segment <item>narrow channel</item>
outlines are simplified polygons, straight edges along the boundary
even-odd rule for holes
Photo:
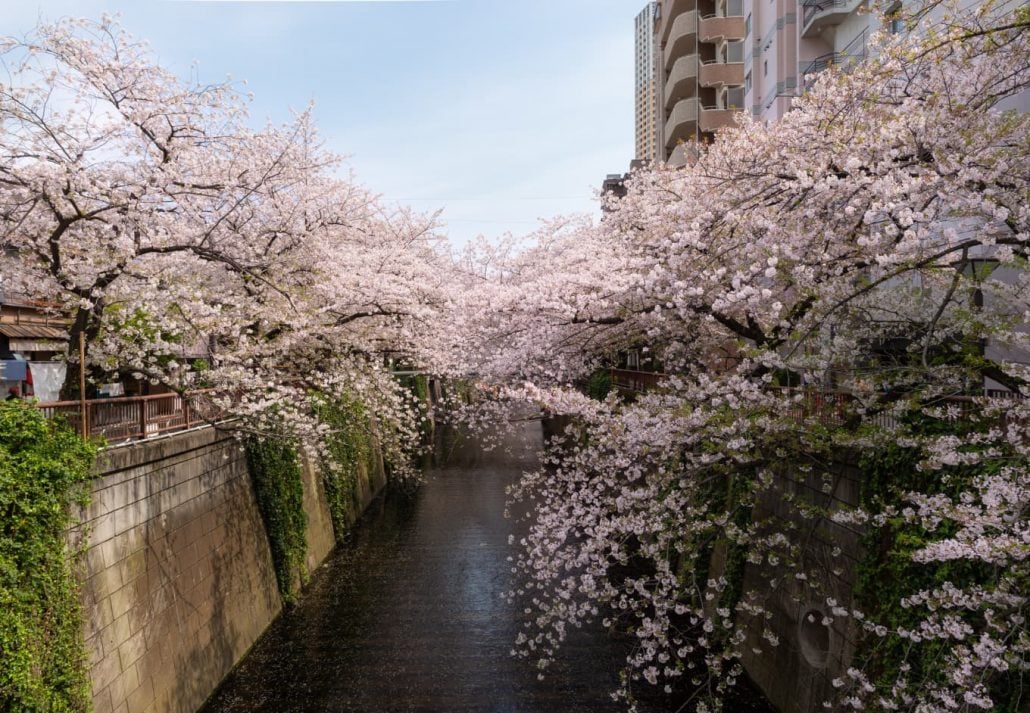
[[[390,713],[397,712],[440,713],[601,713],[626,709],[610,699],[626,644],[611,640],[601,628],[573,630],[563,656],[541,682],[533,663],[510,656],[521,614],[518,604],[509,604],[502,596],[511,587],[510,536],[518,526],[504,517],[505,488],[525,470],[535,468],[542,439],[539,422],[523,423],[502,447],[488,452],[468,440],[444,449],[444,464],[428,468],[425,483],[415,494],[394,493],[376,503],[328,563],[317,572],[300,606],[280,617],[203,709],[204,713],[275,711]]]

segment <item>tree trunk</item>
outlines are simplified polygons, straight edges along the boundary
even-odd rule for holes
[[[99,304],[90,309],[78,308],[69,331],[69,341],[67,357],[68,366],[63,384],[60,391],[60,400],[65,401],[80,400],[80,385],[79,342],[81,334],[84,341],[87,375],[87,391],[90,378],[88,357],[91,344],[95,341],[99,333],[101,316],[103,307]]]

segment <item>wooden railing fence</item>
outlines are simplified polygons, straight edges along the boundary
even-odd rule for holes
[[[191,428],[217,416],[218,412],[210,400],[211,391],[197,391],[182,395],[175,393],[146,396],[40,403],[36,405],[49,417],[60,417],[83,435],[101,437],[110,443],[146,438]]]

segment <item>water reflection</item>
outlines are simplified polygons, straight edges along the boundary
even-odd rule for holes
[[[626,642],[614,641],[599,627],[572,630],[559,659],[541,682],[532,663],[513,658],[509,653],[519,628],[520,611],[501,596],[511,587],[508,537],[520,527],[504,517],[505,488],[526,470],[536,468],[542,441],[540,422],[526,421],[497,448],[487,452],[476,443],[451,434],[437,444],[437,463],[428,466],[425,486],[412,493],[394,493],[375,503],[344,545],[317,574],[299,607],[279,619],[203,709],[203,713],[241,712],[480,713],[605,713],[625,710],[610,699],[626,650]],[[727,703],[727,711],[769,711],[754,693],[745,693],[745,699]],[[641,706],[642,713],[678,710],[664,698]]]
[[[595,713],[623,710],[608,697],[616,685],[622,649],[599,630],[572,632],[566,653],[541,682],[532,663],[515,659],[509,653],[518,630],[519,613],[501,597],[510,588],[509,537],[515,526],[503,516],[506,487],[526,469],[535,467],[541,440],[539,423],[525,422],[501,449],[485,452],[473,443],[452,440],[443,447],[447,462],[429,469],[424,487],[412,494],[395,494],[376,504],[349,540],[317,574],[301,605],[277,621],[203,710],[207,711],[329,711],[457,713],[461,711]]]

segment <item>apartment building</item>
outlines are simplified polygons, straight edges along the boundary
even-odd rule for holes
[[[692,145],[711,139],[714,131],[733,123],[733,113],[744,108],[744,43],[745,33],[744,0],[660,0],[656,26],[657,100],[655,153],[660,160],[675,166],[687,163]]]
[[[635,17],[635,160],[645,163],[651,163],[656,159],[655,150],[655,132],[657,104],[655,99],[657,66],[655,60],[655,25],[658,9],[658,2],[651,2]]]
[[[658,160],[677,167],[688,161],[694,144],[710,141],[716,130],[734,124],[734,113],[745,110],[766,121],[776,121],[789,109],[793,98],[800,94],[819,72],[831,66],[864,60],[869,33],[885,22],[894,30],[891,10],[884,16],[867,11],[869,0],[659,0],[654,41],[656,89],[654,156]]]

